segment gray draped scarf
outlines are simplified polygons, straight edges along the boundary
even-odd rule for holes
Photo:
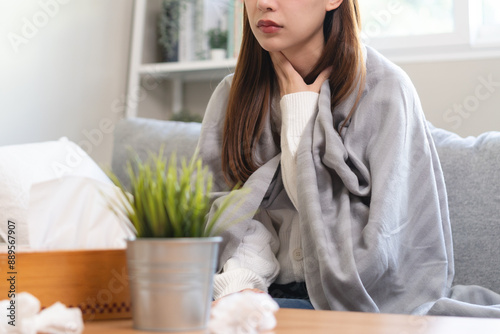
[[[331,112],[329,82],[322,85],[319,100],[318,112],[307,126],[298,148],[297,161],[298,208],[307,288],[313,305],[317,309],[394,313],[500,317],[500,295],[478,287],[451,287],[454,272],[452,242],[445,184],[438,156],[416,92],[410,80],[404,72],[368,47],[366,62],[367,74],[363,95],[352,117],[338,134],[342,124],[353,107],[357,90]],[[250,189],[236,215],[248,218],[232,226],[223,233],[224,240],[221,246],[220,269],[233,254],[248,230],[247,224],[255,221],[251,214],[260,208],[271,210],[287,205],[279,195],[283,190],[279,165],[281,152],[274,140],[268,112],[268,119],[256,149],[256,158],[263,164],[243,186]],[[232,77],[226,77],[217,88],[210,101],[204,119],[198,148],[202,158],[215,175],[216,187],[214,206],[218,206],[227,191],[221,169],[222,128]],[[235,219],[229,209],[225,219]]]

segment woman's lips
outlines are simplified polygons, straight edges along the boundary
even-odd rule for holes
[[[275,33],[279,31],[282,27],[273,21],[267,20],[261,20],[257,23],[257,27],[264,33]]]

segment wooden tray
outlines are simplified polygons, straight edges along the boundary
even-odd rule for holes
[[[16,293],[27,291],[40,300],[42,308],[47,307],[58,301],[69,307],[79,307],[82,311],[84,320],[130,318],[131,314],[129,288],[127,272],[125,250],[118,250],[49,251],[39,252],[20,252],[16,254],[15,270],[16,274]],[[0,267],[2,271],[2,276],[0,280],[0,299],[7,299],[10,284],[7,280],[8,264],[7,254],[5,252],[0,255]]]

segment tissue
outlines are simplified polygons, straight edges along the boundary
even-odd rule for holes
[[[65,334],[80,334],[83,330],[83,322],[81,310],[78,308],[68,308],[63,304],[58,302],[40,312],[41,305],[39,300],[32,295],[26,292],[21,292],[16,297],[16,307],[15,322],[10,324],[6,321],[0,322],[0,333],[34,334],[38,333]],[[2,300],[0,303],[0,310],[6,310],[10,303],[10,300]]]
[[[108,184],[91,178],[76,176],[64,176],[60,178],[35,184],[31,186],[28,215],[29,235],[29,242],[31,247],[38,250],[75,249],[105,249],[126,248],[125,240],[134,236],[131,230],[126,228],[124,223],[109,209],[108,199],[118,203],[120,195],[113,184]]]
[[[90,178],[103,183],[113,184],[93,159],[75,143],[64,137],[59,140],[15,145],[0,146],[0,236],[7,242],[7,220],[16,221],[16,246],[29,246],[29,233],[32,225],[43,225],[47,222],[38,219],[30,222],[28,218],[31,193],[31,187],[36,184],[58,179],[67,176]],[[75,196],[79,193],[72,193],[62,202],[56,202],[60,209],[65,206],[75,206],[71,196]],[[46,192],[44,194],[47,205],[51,203],[54,195]],[[79,220],[73,223],[86,225],[87,221]],[[47,227],[45,234],[53,232]]]
[[[274,314],[279,308],[278,304],[267,294],[263,293],[257,293],[249,291],[231,294],[219,300],[217,304],[211,309],[211,318],[208,326],[211,333],[216,334],[233,334],[237,333],[256,334],[260,332],[273,329],[276,325],[276,319]]]

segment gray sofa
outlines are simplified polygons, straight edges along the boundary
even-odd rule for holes
[[[477,137],[462,138],[455,134],[431,126],[432,135],[439,153],[447,187],[454,245],[455,273],[454,284],[479,285],[500,293],[500,132],[489,132]],[[199,123],[187,123],[136,118],[118,122],[115,132],[112,165],[112,169],[122,181],[126,182],[123,167],[130,155],[130,147],[143,159],[147,157],[149,151],[157,152],[163,144],[166,157],[175,150],[179,156],[191,156],[196,146],[201,126]]]

